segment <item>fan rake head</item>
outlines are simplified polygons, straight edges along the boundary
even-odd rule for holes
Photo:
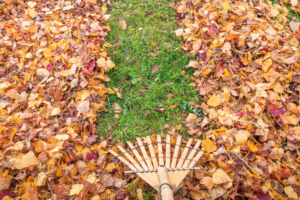
[[[115,156],[121,161],[125,163],[132,171],[126,171],[125,174],[136,174],[139,176],[160,193],[163,184],[159,172],[158,174],[159,168],[164,166],[168,172],[166,176],[168,179],[166,184],[172,187],[172,190],[175,191],[179,188],[180,184],[190,171],[200,171],[200,167],[193,167],[196,163],[204,153],[204,150],[199,149],[202,141],[200,140],[196,141],[193,147],[191,147],[193,139],[189,138],[185,146],[181,146],[181,136],[177,137],[176,143],[170,141],[170,135],[167,135],[165,140],[163,142],[161,135],[157,135],[157,142],[152,142],[150,136],[147,136],[145,140],[144,139],[145,145],[140,138],[136,138],[138,146],[134,147],[134,146],[131,142],[127,142],[130,149],[128,152],[122,146],[118,145],[117,146],[122,153],[118,153],[112,150],[108,151]]]

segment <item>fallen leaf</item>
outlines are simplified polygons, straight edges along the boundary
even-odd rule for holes
[[[152,68],[151,72],[154,73],[160,69],[160,66],[156,65]]]
[[[126,29],[127,25],[125,21],[124,20],[120,20],[122,21],[119,21],[120,25],[121,25],[122,29]]]
[[[210,153],[216,151],[217,148],[213,141],[208,138],[206,138],[202,143],[201,145],[204,150],[208,153]]]
[[[222,184],[227,182],[231,182],[232,180],[225,172],[224,170],[220,169],[219,169],[213,174],[212,178],[212,182],[215,184]]]
[[[189,113],[189,114],[186,120],[187,122],[191,122],[190,123],[195,121],[197,117],[198,116],[192,113]]]
[[[221,103],[221,101],[214,93],[207,102],[207,104],[213,107],[216,107],[220,105]]]

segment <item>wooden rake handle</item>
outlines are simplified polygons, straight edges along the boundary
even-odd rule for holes
[[[163,200],[174,200],[173,196],[173,192],[169,182],[169,178],[168,174],[167,169],[166,167],[160,167],[162,166],[158,167],[158,173],[160,184],[160,192],[162,199]]]

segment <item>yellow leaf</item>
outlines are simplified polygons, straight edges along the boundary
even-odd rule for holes
[[[231,8],[231,6],[230,6],[228,1],[227,1],[223,3],[222,2],[222,6],[224,10],[230,10]]]
[[[106,195],[110,195],[112,193],[109,189],[105,189],[105,191],[100,194],[100,198],[103,199],[105,199]]]
[[[297,121],[294,114],[290,116],[285,116],[286,119],[290,121],[289,122],[293,125],[297,125]]]
[[[218,165],[219,167],[224,169],[228,168],[228,164],[225,163],[220,160],[218,160]]]
[[[246,57],[242,57],[241,60],[244,65],[248,65],[249,63],[248,58]]]
[[[207,102],[208,105],[215,107],[219,106],[221,103],[221,101],[214,93],[213,96],[211,96],[209,100]]]
[[[224,170],[220,169],[219,169],[213,174],[212,178],[212,182],[215,184],[221,184],[229,182],[233,181],[232,180],[226,173]]]
[[[47,171],[50,172],[54,169],[56,165],[57,159],[53,158],[49,159],[46,163]]]
[[[177,108],[176,107],[176,105],[171,105],[170,107],[173,109]]]
[[[107,57],[107,52],[103,52],[101,53],[98,54],[103,57]]]
[[[231,76],[231,74],[227,69],[226,67],[224,70],[224,74],[221,76]]]
[[[216,151],[217,148],[213,141],[208,138],[207,138],[202,142],[202,146],[204,150],[208,153],[210,153]]]
[[[47,180],[47,176],[46,173],[42,172],[41,171],[38,175],[37,186],[44,186],[45,185]]]
[[[29,152],[23,156],[20,162],[15,162],[13,166],[12,165],[12,169],[22,169],[28,167],[32,165],[39,165],[40,163],[40,161],[38,160],[33,152],[34,151],[31,151]]]
[[[203,77],[204,76],[207,76],[211,71],[211,69],[207,68],[202,72]]]
[[[240,144],[245,144],[247,140],[250,135],[250,132],[245,130],[239,130],[238,133],[235,134],[235,138],[237,143]]]
[[[292,38],[290,41],[290,44],[296,47],[300,46],[299,45],[299,41],[295,38]]]
[[[70,196],[74,195],[78,195],[84,187],[83,184],[75,184],[73,185],[72,186],[72,187],[70,191],[70,195],[69,193]]]
[[[56,107],[58,108],[54,108],[51,112],[51,116],[57,115],[60,114],[61,111],[60,108]]]
[[[272,65],[272,60],[270,59],[268,59],[264,61],[262,65],[262,70],[265,72],[269,71],[268,70]]]
[[[186,120],[188,122],[194,122],[196,119],[197,117],[198,116],[192,113],[189,113],[189,114]]]
[[[255,152],[259,151],[258,150],[258,149],[253,142],[249,140],[247,143],[247,145],[250,149],[250,151]]]
[[[106,166],[105,170],[108,172],[112,172],[113,169],[117,167],[116,166],[114,163],[110,163]]]
[[[285,193],[289,196],[288,197],[292,198],[293,199],[298,199],[298,195],[297,194],[291,186],[288,186],[284,188]]]
[[[90,200],[100,200],[101,199],[99,195],[95,194],[96,195],[92,196]]]
[[[8,197],[10,196],[6,196],[1,200],[13,200],[13,198]]]
[[[50,48],[44,48],[43,51],[45,58],[49,58],[55,55],[54,54],[54,53],[52,49]]]

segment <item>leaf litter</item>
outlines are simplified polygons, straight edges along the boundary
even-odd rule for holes
[[[256,200],[271,199],[298,199],[300,192],[299,160],[300,108],[300,67],[299,63],[300,53],[299,47],[300,31],[300,23],[293,18],[290,22],[287,17],[290,12],[281,1],[273,4],[268,1],[230,1],[222,0],[200,1],[182,0],[175,7],[178,17],[177,25],[182,26],[174,32],[182,40],[181,50],[186,52],[193,58],[187,66],[194,69],[193,85],[200,95],[203,95],[201,107],[205,117],[191,120],[189,115],[186,125],[191,135],[198,136],[202,134],[204,138],[202,147],[206,152],[202,158],[202,171],[188,177],[182,191],[189,190],[193,199],[231,199],[244,198]],[[284,0],[284,4],[289,4],[294,12],[299,13],[299,1]]]
[[[106,141],[96,135],[96,118],[99,111],[105,111],[105,100],[108,93],[116,93],[122,99],[122,95],[117,88],[113,90],[105,87],[104,83],[110,80],[106,73],[115,66],[107,52],[110,44],[106,42],[105,37],[111,29],[107,22],[110,17],[106,12],[109,1],[80,0],[72,1],[38,1],[6,0],[0,2],[0,53],[0,156],[0,199],[113,199],[121,196],[131,198],[130,193],[120,193],[126,182],[120,178],[119,164],[115,163],[113,169],[107,169],[106,165],[113,162],[107,156],[107,148],[112,144],[111,137]]]

